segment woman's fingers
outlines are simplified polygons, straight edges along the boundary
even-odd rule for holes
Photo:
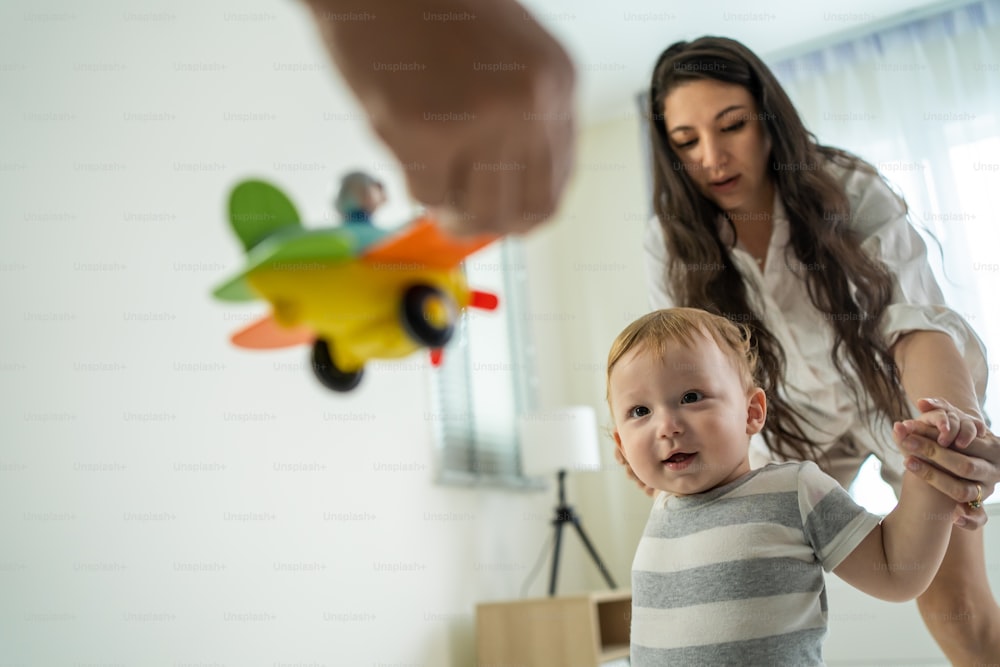
[[[941,474],[950,474],[974,485],[978,482],[983,488],[983,499],[992,494],[996,484],[1000,483],[1000,438],[988,431],[972,439],[967,445],[961,448],[953,448],[943,447],[938,444],[934,427],[919,420],[909,420],[897,423],[893,426],[893,436],[902,451],[924,460],[940,469]],[[973,496],[967,500],[956,498],[958,502],[966,502],[975,498],[974,491]]]
[[[973,510],[967,503],[959,503],[954,512],[954,525],[964,529],[975,531],[983,527],[987,522],[989,518],[986,512],[981,510]]]
[[[915,453],[906,459],[906,467],[936,489],[953,499],[957,503],[968,503],[976,499],[979,494],[978,483],[970,480],[975,478],[975,469],[979,461],[939,447],[931,441],[920,453]],[[927,451],[935,452],[934,456],[923,457]],[[984,499],[987,489],[983,487]],[[958,472],[950,468],[959,468]]]
[[[916,434],[933,441],[936,441],[938,434],[938,430],[933,426],[922,421],[914,420],[906,420],[904,421],[895,423],[893,428],[895,441],[900,444],[903,438],[911,433]]]
[[[980,497],[980,488],[982,493],[981,499],[985,500],[994,490],[994,485],[985,486],[965,479],[959,479],[927,462],[911,456],[905,460],[906,468],[955,501],[956,505],[953,516],[954,525],[967,530],[977,530],[983,527],[988,520],[987,514],[981,509],[973,509],[969,503]],[[948,452],[931,441],[929,445],[941,452]],[[949,452],[953,457],[963,455]]]
[[[963,449],[963,453],[969,456],[975,457],[986,462],[990,469],[990,473],[981,479],[992,484],[1000,483],[1000,440],[993,434],[988,432],[985,436],[978,437],[971,442],[968,446]]]

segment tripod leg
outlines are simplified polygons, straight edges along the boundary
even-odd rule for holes
[[[572,519],[573,524],[588,551],[598,567],[609,587],[613,589],[617,587],[610,574],[598,555],[595,549],[592,545],[583,529],[578,517],[574,516]],[[557,542],[557,550],[558,548],[558,540]]]
[[[557,520],[553,522],[555,530],[555,542],[550,579],[549,592],[549,596],[554,596],[555,594],[559,561],[562,529],[564,524],[562,521]]]

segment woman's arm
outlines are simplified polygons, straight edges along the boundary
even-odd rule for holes
[[[987,365],[985,347],[965,320],[945,306],[944,297],[928,262],[926,244],[908,219],[905,203],[878,177],[859,170],[849,170],[843,174],[843,185],[852,203],[852,230],[863,238],[862,248],[885,266],[896,277],[893,299],[883,315],[882,331],[901,370],[901,380],[904,392],[921,413],[917,419],[938,429],[937,442],[945,447],[955,445],[964,453],[940,458],[937,454],[951,451],[918,437],[923,463],[915,459],[908,460],[909,468],[959,503],[959,513],[970,509],[964,503],[977,497],[977,483],[990,488],[1000,479],[1000,443],[984,427],[978,397],[985,393]],[[985,523],[985,513],[979,511],[968,525]],[[916,432],[914,422],[903,422],[907,432]],[[919,399],[937,399],[945,403],[930,404]],[[970,466],[978,470],[975,476],[968,475]]]
[[[944,446],[953,444],[964,448],[976,437],[985,434],[985,426],[979,408],[979,403],[971,376],[962,357],[950,336],[940,331],[912,331],[901,336],[893,346],[891,350],[900,373],[901,383],[906,394],[915,405],[923,397],[944,398],[962,414],[944,409],[942,405],[933,405],[931,410],[921,410],[934,413],[922,420],[938,428],[939,434],[938,443]]]

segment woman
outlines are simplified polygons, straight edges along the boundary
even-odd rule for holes
[[[650,97],[654,168],[654,218],[646,232],[645,247],[653,307],[696,306],[749,324],[762,362],[761,382],[769,398],[768,426],[757,446],[756,465],[780,459],[813,459],[846,487],[870,453],[882,460],[883,477],[898,491],[905,460],[893,444],[892,421],[908,420],[896,444],[911,455],[904,465],[956,500],[955,525],[974,530],[953,530],[947,557],[932,585],[917,601],[929,630],[953,664],[987,663],[1000,657],[1000,611],[989,590],[984,561],[981,500],[991,494],[1000,476],[1000,440],[986,429],[980,407],[986,384],[986,364],[981,342],[962,319],[946,307],[926,260],[925,246],[907,220],[905,203],[888,188],[872,166],[843,151],[817,144],[770,70],[746,47],[730,39],[708,37],[672,45],[661,56],[654,70]]]

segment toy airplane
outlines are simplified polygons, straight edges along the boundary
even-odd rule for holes
[[[443,346],[451,339],[458,314],[467,307],[495,310],[498,300],[494,294],[469,289],[459,263],[469,254],[491,243],[496,237],[478,237],[467,241],[449,238],[428,218],[420,218],[390,233],[368,224],[347,222],[335,228],[305,229],[292,202],[277,187],[257,179],[240,182],[230,194],[229,209],[231,225],[247,252],[245,268],[214,290],[214,296],[224,301],[248,301],[262,298],[271,303],[273,312],[232,335],[234,345],[251,349],[272,349],[311,343],[312,366],[317,379],[329,389],[344,392],[354,389],[361,380],[365,363],[374,358],[400,358],[422,347],[430,347],[432,364],[440,363]]]

